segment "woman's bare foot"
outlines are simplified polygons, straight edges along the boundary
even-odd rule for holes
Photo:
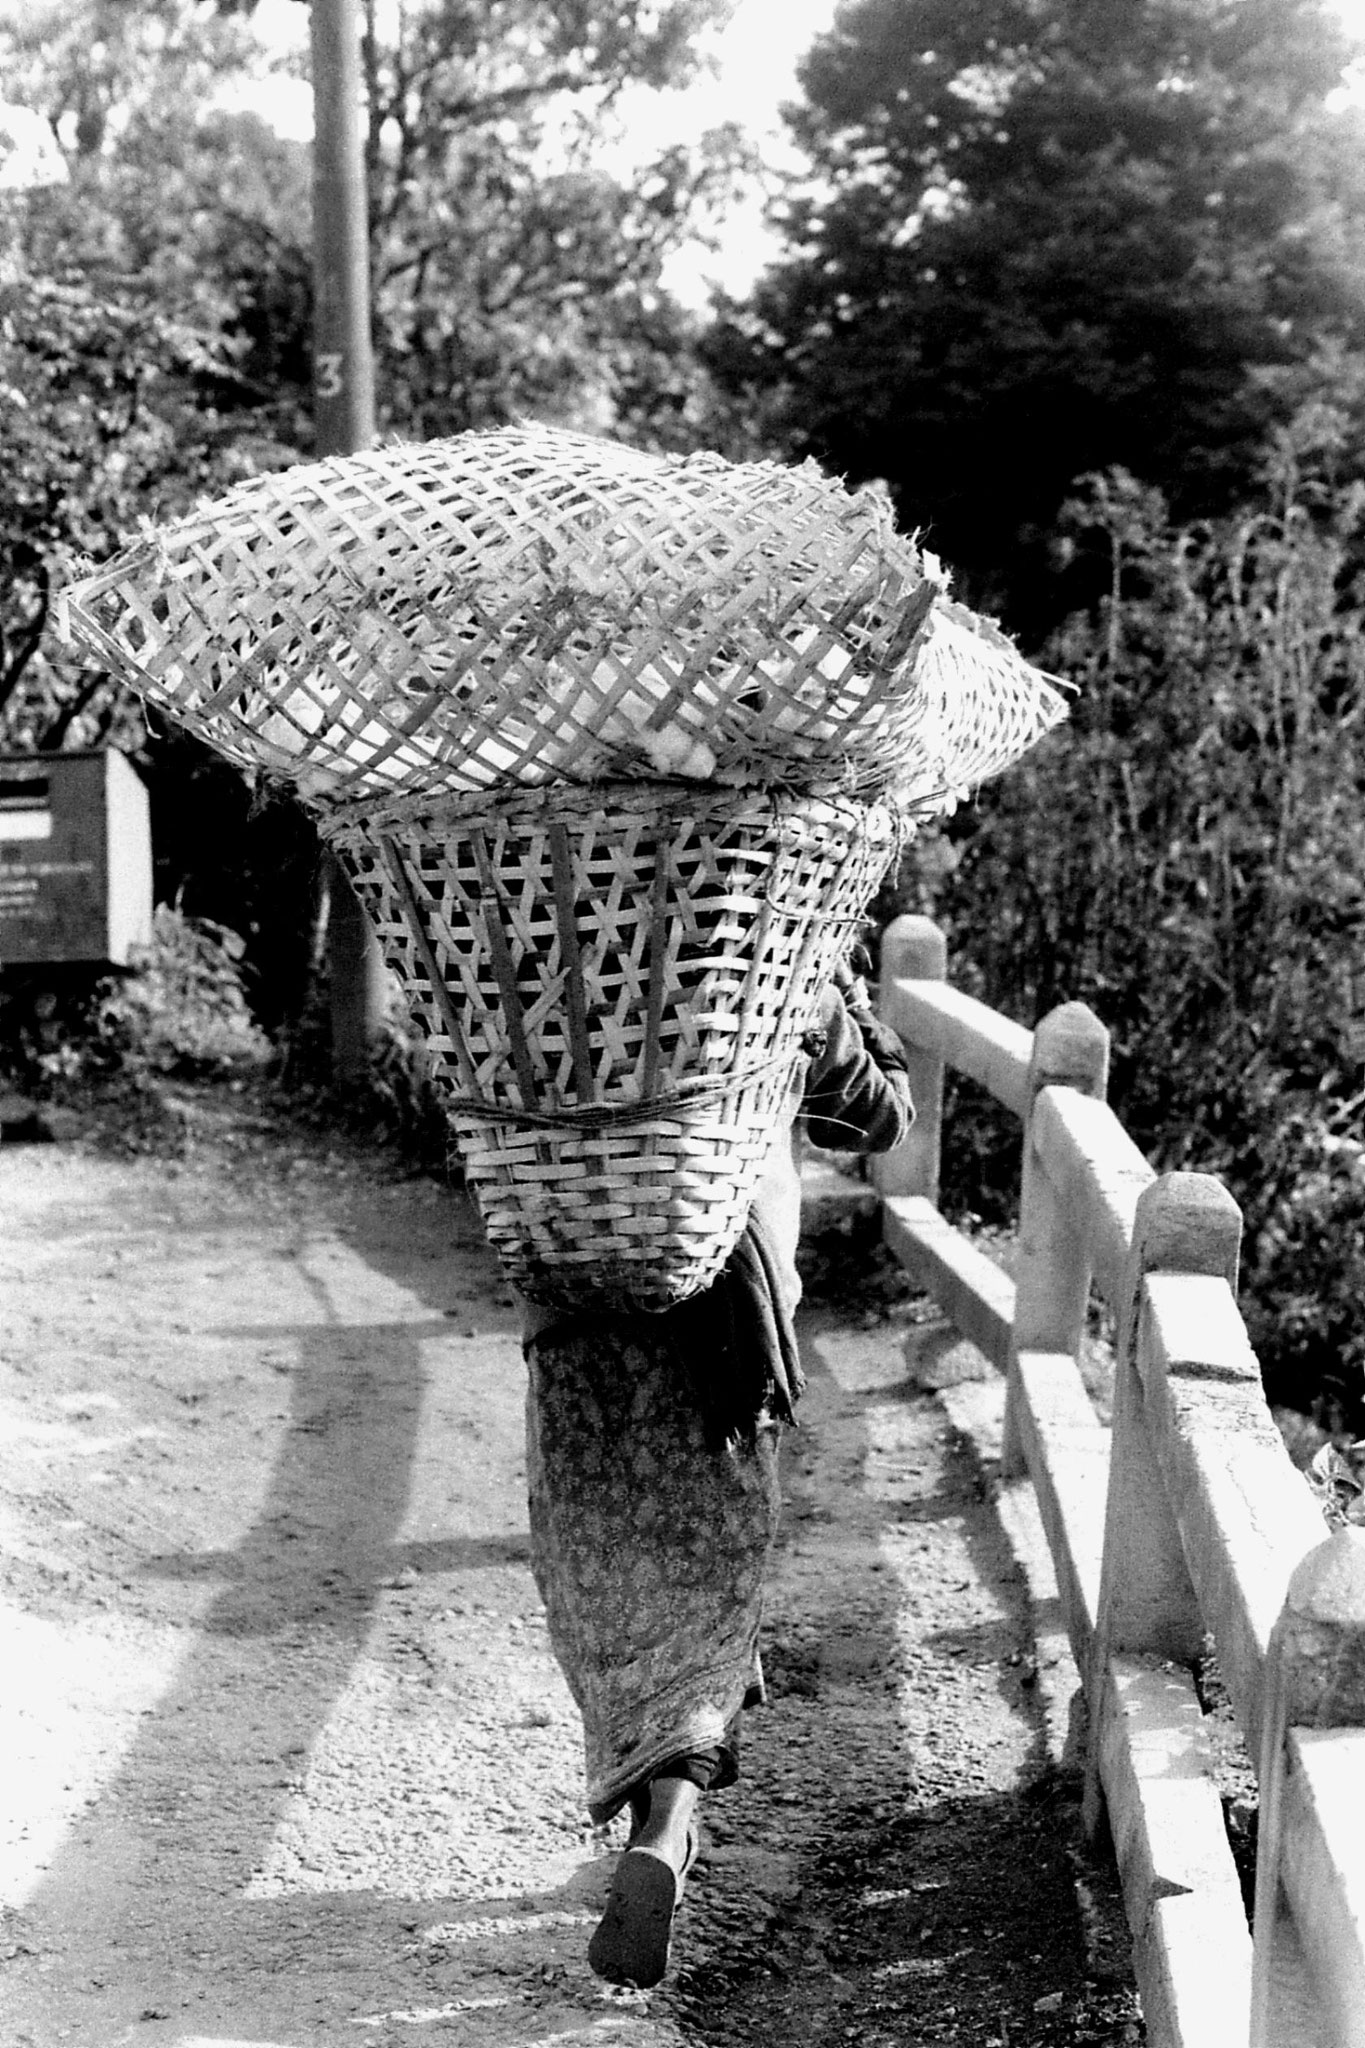
[[[695,1818],[701,1795],[699,1788],[687,1778],[659,1777],[644,1788],[645,1798],[640,1805],[641,1823],[633,1833],[629,1846],[658,1856],[668,1863],[678,1877],[683,1876],[690,1858],[695,1832]]]

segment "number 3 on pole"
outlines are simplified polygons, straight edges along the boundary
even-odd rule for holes
[[[315,359],[315,396],[324,400],[340,398],[345,391],[344,358],[342,352],[320,352]]]

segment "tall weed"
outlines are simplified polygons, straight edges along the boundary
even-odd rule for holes
[[[1105,552],[1109,594],[1095,612],[1069,619],[1042,658],[1080,686],[1070,723],[990,791],[960,824],[936,905],[967,979],[1000,1008],[1032,1021],[1067,997],[1087,1000],[1113,1031],[1112,1101],[1154,1163],[1220,1172],[1245,1210],[1244,1301],[1273,1398],[1358,1428],[1365,1420],[1365,1173],[1358,1133],[1365,1067],[1365,491],[1332,475],[1338,423],[1318,408],[1275,440],[1256,502],[1218,525],[1174,527],[1160,497],[1120,471],[1090,480],[1067,510],[1066,546]]]

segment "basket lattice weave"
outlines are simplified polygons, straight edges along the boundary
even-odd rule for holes
[[[511,1278],[532,1298],[578,1306],[663,1308],[709,1284],[735,1245],[776,1136],[787,1125],[786,1101],[821,992],[900,841],[900,821],[885,807],[794,797],[744,804],[628,785],[590,793],[553,790],[425,811],[409,803],[330,829],[426,1044],[488,1234]]]
[[[58,595],[68,637],[237,764],[289,780],[349,869],[429,1055],[491,1243],[528,1296],[573,1307],[663,1308],[709,1285],[732,1250],[779,1132],[822,991],[907,830],[1016,759],[1063,715],[1064,696],[989,623],[949,600],[939,564],[897,532],[884,494],[849,490],[814,468],[651,455],[610,442],[529,425],[375,450],[259,477],[148,536]]]
[[[558,430],[528,426],[380,448],[259,477],[155,532],[61,594],[66,632],[145,696],[242,765],[283,775],[321,806],[542,784],[661,779],[879,796],[928,812],[1007,765],[1062,716],[1062,694],[985,621],[946,599],[940,566],[897,532],[884,494],[849,491],[814,467],[661,456]]]

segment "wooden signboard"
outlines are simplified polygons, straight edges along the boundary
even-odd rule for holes
[[[59,754],[0,755],[0,968],[62,963],[127,966],[133,949],[151,939],[152,871],[148,794],[140,777],[119,751],[103,749]]]

